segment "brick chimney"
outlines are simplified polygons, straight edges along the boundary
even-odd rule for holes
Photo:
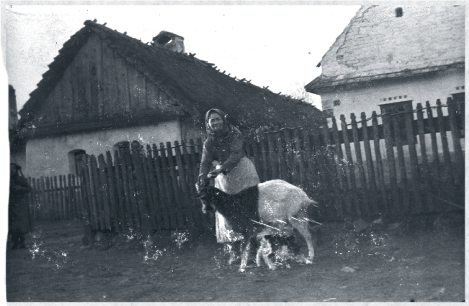
[[[158,35],[153,38],[153,46],[165,48],[174,52],[183,52],[185,51],[184,44],[184,38],[180,36],[170,32],[165,31],[161,31]]]

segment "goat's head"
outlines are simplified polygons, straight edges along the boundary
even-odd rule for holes
[[[202,180],[201,180],[199,175],[199,179],[196,185],[196,195],[193,197],[196,199],[200,199],[202,204],[202,211],[205,213],[210,210],[215,210],[215,208],[213,204],[213,200],[215,197],[218,190],[210,185],[210,178],[206,178]]]

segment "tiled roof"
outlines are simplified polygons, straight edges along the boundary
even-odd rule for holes
[[[31,112],[40,105],[61,78],[66,68],[80,49],[92,34],[96,34],[111,48],[148,79],[163,88],[167,88],[178,97],[187,113],[202,115],[211,108],[221,108],[232,117],[237,124],[253,128],[274,123],[291,126],[310,124],[323,114],[311,104],[274,93],[267,89],[252,84],[244,79],[239,80],[219,71],[215,65],[199,59],[192,54],[174,52],[167,49],[146,44],[138,40],[91,21],[86,21],[84,27],[72,36],[63,46],[38,85],[37,89],[30,94],[30,98],[20,112],[24,113]]]

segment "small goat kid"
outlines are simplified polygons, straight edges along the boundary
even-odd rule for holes
[[[300,263],[306,264],[310,264],[313,262],[301,255],[300,252],[300,248],[296,242],[296,241],[293,229],[290,225],[284,225],[278,222],[274,224],[269,224],[274,227],[267,227],[255,236],[258,243],[258,249],[256,253],[256,263],[258,267],[262,265],[262,259],[271,270],[276,270],[276,265],[272,260],[272,258],[279,259],[282,261],[289,260],[293,260]]]
[[[313,243],[307,220],[307,208],[311,205],[316,206],[317,202],[309,198],[303,190],[282,180],[272,180],[247,188],[236,194],[230,195],[208,184],[209,180],[205,180],[204,184],[198,187],[198,194],[196,198],[202,199],[203,209],[213,209],[217,211],[226,218],[231,225],[234,231],[238,232],[243,235],[243,250],[241,260],[240,272],[244,272],[247,265],[248,257],[251,250],[252,241],[256,239],[256,234],[260,231],[258,222],[265,223],[271,223],[282,222],[292,226],[304,237],[309,251],[307,263],[312,263],[314,256],[314,250]]]

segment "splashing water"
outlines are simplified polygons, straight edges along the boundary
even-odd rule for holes
[[[180,231],[176,230],[171,233],[171,237],[174,241],[178,247],[180,249],[185,242],[189,241],[189,238],[190,236],[188,231]]]
[[[161,256],[163,256],[166,251],[166,249],[165,248],[161,250],[154,244],[152,239],[150,235],[147,235],[146,239],[142,242],[143,245],[145,250],[144,257],[144,262],[146,262],[151,261],[149,260],[155,261]]]
[[[365,230],[364,232],[358,233],[354,231],[339,234],[334,237],[333,242],[335,249],[335,254],[347,258],[356,255],[378,255],[386,257],[386,255],[381,252],[375,252],[376,250],[380,250],[386,247],[387,235],[381,235],[377,234],[371,230]]]

